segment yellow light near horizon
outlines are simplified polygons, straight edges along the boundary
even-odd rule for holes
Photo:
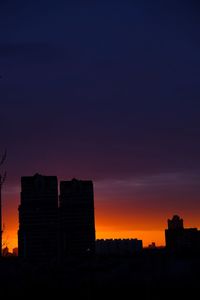
[[[8,237],[5,237],[5,241],[3,238],[3,248],[7,246],[10,252],[12,252],[13,249],[17,247],[18,247],[18,241],[17,232],[13,230],[12,230],[8,232]]]
[[[164,246],[165,244],[165,240],[164,231],[154,231],[148,230],[150,231],[96,231],[96,239],[123,239],[127,238],[132,239],[130,238],[135,238],[139,239],[143,241],[143,246],[146,247],[153,242],[155,242],[157,246]],[[10,235],[11,239],[8,239],[8,243],[7,246],[12,253],[12,248],[18,247],[17,235],[15,231],[11,231],[9,235]]]

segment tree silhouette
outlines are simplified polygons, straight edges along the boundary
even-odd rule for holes
[[[3,222],[2,235],[2,247],[3,249],[9,246],[9,237],[6,230],[6,226]]]
[[[0,256],[2,256],[2,188],[4,183],[6,179],[6,173],[5,171],[2,175],[0,171]],[[5,149],[5,152],[3,154],[0,158],[0,169],[1,167],[4,163],[6,159],[7,155],[7,151]]]

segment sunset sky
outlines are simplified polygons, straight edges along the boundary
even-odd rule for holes
[[[3,222],[5,226],[4,239],[8,240],[8,247],[12,248],[17,245],[18,209],[20,198],[20,177],[37,173],[45,175],[57,175],[59,180],[75,178],[93,180],[95,185],[95,209],[97,238],[116,237],[133,237],[142,238],[145,246],[154,241],[159,245],[164,244],[164,229],[173,214],[179,214],[184,218],[186,226],[200,227],[200,37],[200,6],[197,1],[151,1],[147,0],[125,1],[111,1],[45,0],[41,1],[9,0],[0,0],[0,152],[8,148],[8,157],[4,167],[8,174],[3,193]]]

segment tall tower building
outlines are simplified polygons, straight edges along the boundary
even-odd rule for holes
[[[51,259],[56,258],[58,247],[58,185],[56,176],[44,176],[37,174],[31,177],[21,177],[21,203],[19,207],[19,223],[18,240],[19,256],[23,258],[32,259]]]
[[[83,181],[74,179],[70,181],[64,181],[60,183],[60,215],[61,237],[61,255],[64,257],[72,255],[86,255],[90,253],[94,253],[95,249],[95,231],[94,208],[94,200],[93,185],[92,181]]]

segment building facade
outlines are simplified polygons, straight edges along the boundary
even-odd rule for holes
[[[96,253],[102,255],[131,255],[142,251],[143,247],[142,241],[137,239],[99,239],[97,240],[96,241]]]
[[[94,198],[93,185],[92,181],[84,181],[74,179],[70,181],[62,181],[60,184],[60,205],[59,209],[60,223],[60,235],[61,246],[60,250],[61,254],[61,257],[65,257],[73,255],[84,255],[93,254],[95,251],[95,230],[94,207]]]
[[[30,177],[21,177],[21,202],[19,208],[19,220],[18,243],[19,256],[23,258],[32,259],[54,259],[57,257],[58,249],[58,184],[56,176],[44,176],[37,174]]]
[[[200,233],[198,229],[196,228],[184,228],[183,219],[176,215],[170,220],[168,220],[168,229],[165,230],[165,232],[166,248],[171,251],[185,251],[192,250],[192,251],[200,249]]]

